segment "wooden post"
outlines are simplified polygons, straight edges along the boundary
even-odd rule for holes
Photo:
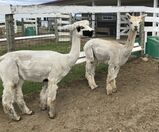
[[[153,7],[156,8],[157,8],[158,4],[158,0],[154,0],[153,3]],[[156,26],[156,22],[153,22],[153,28],[157,27]],[[157,14],[155,13],[153,13],[153,17],[157,17]],[[157,34],[154,32],[152,32],[152,36],[155,36]]]
[[[55,36],[56,42],[57,44],[59,40],[58,29],[57,17],[55,17],[55,25],[54,23],[55,27],[54,31],[55,29]]]
[[[25,36],[25,31],[24,22],[24,18],[21,19],[22,29],[22,35]]]
[[[146,49],[145,44],[145,38],[144,25],[144,18],[140,25],[140,30],[139,34],[140,40],[140,47],[141,45],[142,49],[144,49],[144,51],[140,54],[143,55],[145,54],[145,49]]]
[[[38,18],[36,16],[35,21],[35,25],[36,35],[38,35]]]
[[[92,13],[91,18],[92,16],[92,27],[95,31],[95,13]],[[92,0],[92,6],[95,6],[95,4],[94,0]],[[93,37],[95,36],[95,32],[94,30]]]
[[[16,21],[16,19],[14,19],[14,27],[15,35],[18,31],[18,27]]]
[[[41,18],[38,17],[37,20],[37,35],[39,35],[39,31],[41,24]]]
[[[120,12],[117,12],[117,19],[116,32],[116,39],[120,39],[120,22],[121,24]],[[117,5],[118,7],[121,6],[121,0],[117,0]]]
[[[15,42],[14,37],[15,39],[14,25],[14,21],[13,14],[6,14],[5,17],[6,28],[7,42],[7,48],[8,52],[16,50],[15,49]]]
[[[73,20],[72,19],[72,14],[70,12],[69,17],[70,15],[69,20],[69,21],[71,25]],[[72,31],[70,31],[70,42],[72,42]]]

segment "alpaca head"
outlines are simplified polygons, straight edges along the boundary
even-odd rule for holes
[[[93,29],[89,26],[89,21],[85,20],[81,20],[83,21],[79,21],[69,25],[63,26],[61,29],[65,30],[76,31],[77,35],[80,37],[84,36],[91,37],[92,37],[93,33]]]
[[[127,13],[128,14],[126,14],[128,19],[130,23],[130,29],[133,31],[139,31],[139,28],[141,23],[147,15],[148,14],[146,14],[139,16],[131,16],[131,15]]]

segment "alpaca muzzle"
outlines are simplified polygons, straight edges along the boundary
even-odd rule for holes
[[[138,27],[136,25],[134,28],[134,31],[138,31]]]
[[[90,30],[84,30],[83,32],[83,36],[90,37],[94,36],[93,35],[93,30],[89,31]]]

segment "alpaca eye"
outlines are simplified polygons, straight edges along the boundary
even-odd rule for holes
[[[81,28],[79,25],[77,28],[76,28],[79,33],[81,29]]]
[[[131,21],[130,24],[133,24]]]
[[[78,26],[77,29],[78,32],[82,31],[80,30],[86,28],[82,26]]]
[[[79,27],[82,29],[84,29],[84,27],[82,26]]]

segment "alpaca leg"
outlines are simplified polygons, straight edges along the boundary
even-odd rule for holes
[[[20,80],[19,83],[16,88],[16,102],[18,105],[23,114],[26,114],[31,115],[33,113],[27,106],[24,100],[22,90],[22,86],[24,81],[22,80]]]
[[[106,89],[107,93],[107,95],[111,95],[113,91],[111,83],[107,83]]]
[[[85,76],[88,81],[88,83],[91,88],[92,89],[96,89],[94,88],[98,87],[96,84],[94,77],[95,75],[95,71],[96,63],[94,62],[87,61],[86,64],[86,71]]]
[[[48,113],[50,118],[52,119],[55,118],[56,112],[55,107],[56,103],[55,100],[56,102],[56,97],[58,86],[57,85],[52,83],[53,82],[49,82],[48,86],[47,95],[47,105],[49,109],[49,113]]]
[[[113,94],[114,93],[117,92],[116,81],[114,78],[111,83],[112,89]]]
[[[111,83],[113,90],[113,92],[117,92],[116,82],[115,78],[116,80],[117,75],[119,72],[120,67],[118,66],[117,65],[114,69],[114,71],[113,76],[114,74],[113,78],[114,78]]]
[[[106,83],[107,81],[106,87],[107,95],[113,94],[111,93],[113,92],[112,83],[113,79],[114,69],[111,65],[109,65],[108,70],[107,80]]]
[[[15,88],[13,83],[6,83],[8,84],[4,84],[4,88],[2,97],[2,101],[4,112],[9,115],[10,118],[14,120],[19,121],[20,119],[20,115],[19,117],[15,111],[13,104],[15,100],[15,95],[16,93]]]
[[[95,77],[94,79],[95,75],[96,62],[95,61],[92,65],[92,74],[93,72],[92,76],[92,80],[94,88],[97,88],[98,86],[95,81]]]
[[[47,108],[47,91],[46,93],[48,85],[48,81],[44,81],[43,84],[42,89],[40,93],[40,106],[41,110],[46,110]]]

